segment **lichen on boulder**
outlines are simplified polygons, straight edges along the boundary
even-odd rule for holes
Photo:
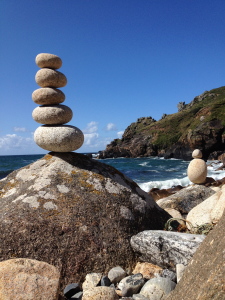
[[[77,282],[83,280],[86,274],[92,272],[106,272],[115,265],[119,265],[125,268],[132,268],[137,261],[129,243],[131,236],[141,231],[149,229],[163,229],[166,222],[171,216],[160,208],[150,196],[139,188],[137,184],[112,167],[91,159],[84,155],[75,153],[59,153],[51,152],[41,159],[10,174],[0,182],[0,244],[0,261],[12,258],[29,258],[44,261],[57,267],[61,273],[61,288],[71,282]]]

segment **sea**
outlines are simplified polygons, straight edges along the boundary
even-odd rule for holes
[[[165,159],[158,157],[149,157],[145,158],[120,158],[97,160],[110,165],[111,165],[136,182],[143,190],[147,192],[154,188],[164,189],[179,185],[186,186],[190,184],[190,182],[187,176],[187,169],[189,162],[179,159]],[[36,161],[44,156],[43,154],[41,155],[16,155],[0,156],[0,180],[7,176],[7,175],[13,171]],[[223,164],[218,161],[207,161],[208,175],[216,180],[221,179],[225,177],[225,170],[220,171],[216,170]],[[96,153],[92,154],[93,159],[96,159]]]

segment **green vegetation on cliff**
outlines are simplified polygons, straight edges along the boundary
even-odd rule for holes
[[[140,118],[135,122],[128,126],[123,135],[122,139],[117,139],[108,145],[104,153],[103,157],[129,156],[131,157],[155,155],[163,155],[163,156],[189,159],[193,149],[198,148],[204,151],[207,157],[213,152],[223,151],[225,146],[223,142],[225,138],[225,87],[221,87],[203,93],[188,104],[180,103],[182,104],[179,112],[169,115],[164,115],[162,119],[156,122],[152,117]]]

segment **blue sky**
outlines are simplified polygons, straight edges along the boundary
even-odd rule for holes
[[[37,146],[33,140],[33,132],[40,125],[33,120],[31,114],[36,105],[32,100],[31,95],[34,90],[39,88],[34,79],[35,75],[39,68],[35,64],[36,55],[43,52],[56,54],[62,58],[63,65],[60,71],[66,75],[69,84],[61,90],[67,95],[64,103],[73,110],[74,116],[70,124],[79,127],[85,133],[85,143],[77,152],[92,152],[103,150],[107,143],[120,136],[127,126],[136,121],[138,117],[151,116],[158,121],[164,113],[171,114],[177,112],[177,104],[181,101],[188,103],[196,96],[207,90],[225,85],[225,0],[40,0],[36,1],[26,0],[0,0],[0,104],[0,155],[15,154],[40,154],[48,152]]]

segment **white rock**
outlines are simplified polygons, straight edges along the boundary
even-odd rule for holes
[[[37,84],[42,87],[51,87],[56,88],[63,87],[67,84],[67,80],[65,75],[62,73],[58,71],[47,68],[46,68],[39,70],[36,74],[35,79]]]
[[[194,158],[190,163],[188,167],[187,174],[190,181],[197,184],[200,184],[205,182],[207,174],[207,166],[204,160],[198,158]]]
[[[181,263],[187,265],[190,260],[193,256],[195,252],[205,237],[204,235],[198,235],[185,233],[173,232],[157,230],[147,230],[142,232],[141,232],[136,235],[131,237],[131,245],[134,251],[141,253],[141,260],[149,262],[157,265],[163,268],[170,268],[175,270],[175,264]]]
[[[223,188],[222,187],[221,191],[216,192],[216,193],[195,207],[188,213],[187,217],[187,221],[191,222],[194,226],[199,226],[208,223],[217,223],[218,221],[221,217],[225,208],[225,189]]]
[[[56,124],[54,125],[61,124],[69,123],[73,116],[72,110],[67,106],[63,105],[47,105],[43,106],[37,107],[33,110],[32,115],[33,119],[37,122],[43,124],[49,124],[47,125]]]
[[[177,280],[177,284],[179,282],[183,275],[184,271],[186,267],[187,266],[185,266],[182,264],[177,264],[176,267]]]
[[[40,88],[35,90],[32,94],[32,100],[37,104],[41,105],[45,105],[58,104],[64,102],[65,98],[65,94],[60,90],[55,88],[46,87],[44,88]]]
[[[201,150],[197,149],[195,149],[192,154],[192,157],[195,158],[202,158],[202,154]]]
[[[62,60],[57,55],[46,53],[41,53],[37,55],[35,59],[36,64],[41,68],[46,68],[57,69],[61,67],[62,65]]]
[[[76,127],[68,125],[44,125],[39,127],[38,127],[34,133],[34,139],[37,145],[42,148],[49,151],[60,152],[68,152],[73,151],[79,149],[82,145],[84,140],[84,136],[81,130]]]
[[[114,288],[107,287],[101,286],[97,286],[99,287],[94,287],[84,291],[82,298],[82,300],[115,300],[119,299],[119,298],[116,293]]]

